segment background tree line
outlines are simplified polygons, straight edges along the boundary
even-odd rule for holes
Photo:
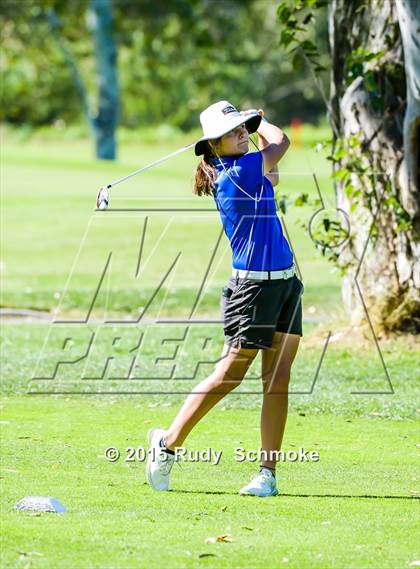
[[[74,71],[65,55],[71,56],[84,86],[87,102],[94,115],[99,105],[98,84],[102,80],[97,70],[98,47],[94,37],[94,14],[96,9],[109,5],[112,12],[112,37],[116,44],[119,96],[119,124],[130,128],[163,123],[186,130],[196,126],[198,112],[222,94],[238,104],[264,107],[273,120],[283,124],[295,115],[305,121],[315,122],[326,113],[324,105],[307,68],[294,69],[293,62],[286,52],[278,48],[280,33],[276,13],[277,3],[257,0],[226,0],[220,3],[209,0],[173,0],[169,3],[147,0],[33,0],[21,1],[3,0],[1,6],[2,49],[1,53],[2,89],[0,116],[2,120],[16,124],[45,125],[61,119],[68,123],[83,119],[83,106]],[[319,17],[314,33],[327,62],[327,20]]]

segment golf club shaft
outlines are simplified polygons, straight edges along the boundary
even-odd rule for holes
[[[173,157],[193,147],[196,143],[192,143],[179,149],[171,153],[166,156],[159,159],[135,171],[107,185],[106,188],[109,189],[114,186],[144,171],[165,161],[172,157]]]

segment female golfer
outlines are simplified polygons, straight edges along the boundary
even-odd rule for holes
[[[222,293],[222,314],[224,325],[225,343],[221,358],[212,374],[194,388],[168,429],[156,428],[150,430],[148,435],[149,449],[147,468],[147,480],[155,490],[168,490],[169,478],[175,458],[175,448],[180,447],[195,425],[226,395],[239,385],[260,349],[262,350],[262,368],[263,398],[261,414],[261,459],[260,470],[247,485],[240,489],[239,494],[264,497],[278,495],[275,472],[277,452],[280,448],[286,423],[288,404],[288,386],[291,368],[302,334],[302,316],[301,297],[303,285],[296,275],[292,252],[283,234],[281,223],[277,216],[272,181],[276,182],[277,164],[289,147],[289,140],[280,128],[262,119],[262,111],[239,111],[227,101],[221,101],[205,109],[200,116],[204,136],[196,143],[195,154],[204,155],[196,171],[194,192],[200,196],[212,194],[218,208],[223,226],[232,248],[233,265],[232,276]],[[260,151],[249,153],[249,134],[258,131]]]

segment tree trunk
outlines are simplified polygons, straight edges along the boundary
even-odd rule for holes
[[[113,37],[112,22],[112,5],[111,0],[91,0],[90,8],[91,14],[90,20],[94,38],[97,73],[99,84],[99,97],[97,114],[92,119],[96,144],[96,154],[99,159],[115,160],[116,152],[116,145],[115,134],[118,118],[118,89],[116,64],[117,54],[116,44]]]
[[[404,52],[407,92],[407,107],[404,120],[403,134],[404,142],[404,159],[400,171],[399,183],[401,188],[401,193],[403,204],[412,217],[416,231],[420,234],[420,201],[419,197],[420,179],[419,161],[420,97],[420,79],[418,74],[420,70],[420,2],[416,0],[397,0],[396,4]],[[417,255],[420,256],[420,250]]]
[[[347,246],[340,252],[339,262],[346,269],[343,284],[343,301],[355,324],[367,316],[385,329],[420,332],[419,284],[419,185],[418,174],[419,86],[415,74],[415,66],[417,58],[415,35],[419,25],[418,13],[420,4],[415,0],[398,0],[398,11],[394,3],[381,0],[332,0],[330,5],[329,24],[332,61],[330,122],[333,128],[335,144],[345,148],[347,153],[336,158],[334,168],[349,171],[348,180],[336,182],[337,205],[348,213],[351,225],[351,236]],[[403,24],[403,19],[409,20],[411,25]],[[401,41],[399,19],[403,37]]]

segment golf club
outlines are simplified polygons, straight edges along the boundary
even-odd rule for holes
[[[134,176],[163,162],[191,148],[196,144],[194,142],[179,149],[135,171],[100,188],[97,194],[96,201],[96,205],[97,209],[104,210],[108,208],[109,202],[109,190],[113,187]]]

